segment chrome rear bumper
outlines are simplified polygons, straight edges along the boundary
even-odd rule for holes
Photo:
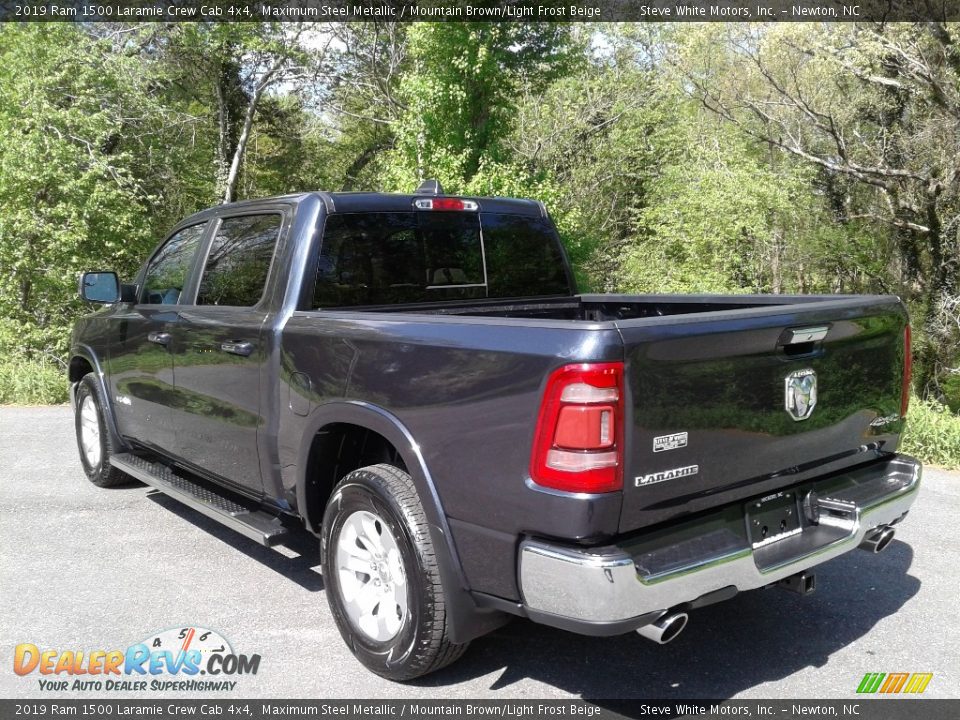
[[[728,597],[736,592],[763,587],[853,550],[876,528],[899,522],[917,497],[922,467],[915,459],[902,455],[826,479],[804,484],[804,488],[815,489],[820,496],[821,516],[817,525],[805,521],[801,531],[773,542],[750,545],[745,530],[738,536],[737,522],[718,530],[715,524],[705,523],[701,534],[686,532],[675,537],[668,535],[652,547],[648,542],[641,552],[630,552],[628,543],[597,548],[565,546],[530,538],[521,543],[518,574],[523,602],[528,615],[535,620],[591,634],[612,634],[637,628],[671,608],[690,603],[708,604],[709,596]]]

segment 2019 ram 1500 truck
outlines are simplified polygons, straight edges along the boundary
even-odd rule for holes
[[[135,477],[268,546],[302,526],[319,536],[328,601],[343,638],[362,663],[385,677],[409,680],[459,658],[470,640],[517,616],[592,636],[633,632],[663,643],[680,633],[691,610],[772,583],[805,593],[813,589],[812,567],[859,546],[881,552],[916,497],[921,465],[896,451],[908,403],[910,330],[904,305],[891,296],[661,296],[579,295],[560,241],[542,203],[529,200],[449,197],[431,182],[414,194],[311,193],[222,205],[180,222],[152,254],[132,285],[121,285],[113,272],[86,273],[80,294],[106,307],[76,322],[69,374],[81,462],[91,482],[104,487]]]

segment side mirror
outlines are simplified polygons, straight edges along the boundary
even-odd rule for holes
[[[80,296],[85,300],[92,302],[104,304],[114,304],[120,299],[120,285],[118,277],[115,272],[86,272],[81,277],[79,285]]]

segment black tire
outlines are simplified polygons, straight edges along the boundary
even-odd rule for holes
[[[95,485],[104,488],[130,483],[130,477],[113,467],[110,462],[110,458],[119,452],[107,427],[104,412],[105,403],[99,384],[92,373],[84,376],[78,384],[75,395],[75,428],[79,453],[82,466],[89,480]],[[95,464],[91,463],[84,449],[81,434],[81,412],[88,397],[96,409],[96,416],[99,429],[99,458]]]
[[[328,602],[338,628],[346,643],[358,660],[377,675],[396,681],[410,680],[438,670],[460,658],[469,645],[450,643],[444,591],[425,513],[410,476],[396,467],[380,464],[359,469],[345,476],[335,489],[326,507],[321,538],[322,568]],[[348,615],[337,565],[337,543],[345,521],[356,511],[370,511],[385,523],[396,542],[405,570],[407,611],[395,636],[383,642],[375,640],[358,629]]]

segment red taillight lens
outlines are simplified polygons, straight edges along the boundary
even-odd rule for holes
[[[909,323],[905,326],[904,335],[904,357],[900,415],[906,417],[909,405],[912,373],[912,348],[911,327]]]
[[[435,198],[432,203],[432,210],[464,210],[464,204],[462,200],[451,198]]]
[[[553,372],[548,379],[538,419],[530,468],[532,479],[539,485],[565,491],[594,493],[615,491],[622,488],[623,363],[583,363],[564,366]]]

